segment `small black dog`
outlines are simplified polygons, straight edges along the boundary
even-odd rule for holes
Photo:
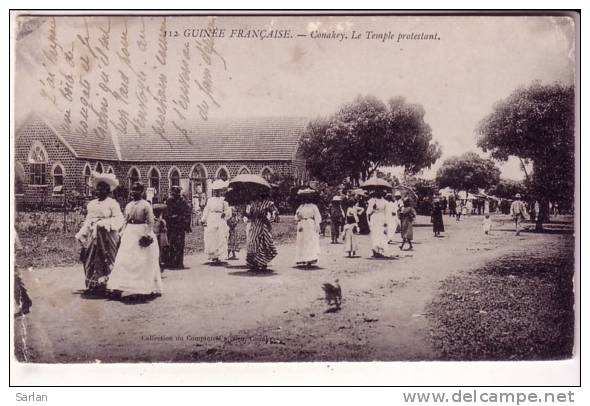
[[[334,305],[338,308],[340,308],[341,304],[342,297],[341,288],[339,284],[337,279],[334,285],[328,283],[324,283],[322,287],[325,293],[325,297],[326,301],[329,306]]]

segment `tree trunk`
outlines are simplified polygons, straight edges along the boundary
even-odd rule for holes
[[[540,232],[544,231],[543,230],[543,223],[545,222],[549,222],[549,201],[544,199],[540,199],[539,204],[540,212],[535,214],[537,215],[536,220],[535,231]]]

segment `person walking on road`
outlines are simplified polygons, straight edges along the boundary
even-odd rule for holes
[[[231,217],[231,210],[229,205],[221,194],[223,189],[226,188],[225,182],[221,180],[217,180],[211,185],[213,196],[208,200],[203,212],[201,222],[205,225],[204,234],[204,250],[211,262],[218,263],[227,259],[228,253],[228,246],[229,228],[226,220]]]
[[[278,254],[275,246],[271,232],[271,221],[273,214],[277,212],[275,205],[269,198],[269,191],[260,191],[253,202],[247,207],[245,215],[249,221],[247,232],[247,256],[246,261],[249,268],[254,271],[267,271],[267,264]]]
[[[332,199],[330,206],[330,215],[331,237],[331,244],[338,244],[338,240],[340,235],[341,230],[344,224],[345,215],[341,205],[341,198],[339,195],[335,195]]]
[[[382,190],[375,190],[372,197],[369,199],[367,209],[367,216],[369,223],[373,257],[381,258],[387,255],[388,247],[388,242],[386,230],[387,223],[386,212],[388,208],[388,202],[383,198],[384,194]]]
[[[154,221],[154,216],[151,204],[142,198],[144,187],[141,183],[137,182],[130,187],[133,199],[125,208],[125,224],[122,232],[121,243],[115,262],[113,270],[107,284],[107,289],[115,293],[133,295],[162,295],[162,283],[159,259],[159,248],[157,238],[153,231]]]
[[[431,213],[431,222],[433,226],[433,232],[435,237],[439,237],[441,232],[444,232],[443,213],[441,204],[439,199],[435,199],[434,202]]]
[[[404,206],[400,212],[401,231],[402,239],[402,243],[399,247],[402,251],[407,241],[409,245],[409,250],[413,249],[412,241],[413,239],[413,223],[417,215],[415,209],[411,206],[411,202],[409,198],[404,199]]]
[[[515,196],[515,200],[512,203],[510,209],[510,213],[515,223],[515,235],[520,235],[522,221],[529,218],[524,202],[521,200],[521,196],[518,192]]]
[[[321,217],[318,207],[313,202],[315,191],[312,189],[303,189],[298,192],[298,196],[301,203],[296,212],[295,217],[297,224],[296,257],[296,264],[310,266],[319,260],[320,250],[319,233],[320,229]],[[337,205],[340,210],[340,204]],[[340,227],[340,222],[337,226]],[[332,240],[335,238],[332,235]]]
[[[91,182],[95,190],[97,198],[89,202],[87,206],[87,216],[81,228],[75,237],[82,246],[80,258],[84,266],[86,293],[94,295],[102,295],[106,293],[107,281],[115,263],[119,245],[119,232],[123,225],[124,219],[118,202],[108,195],[118,186],[119,182],[113,174],[105,174],[93,172],[91,178]]]

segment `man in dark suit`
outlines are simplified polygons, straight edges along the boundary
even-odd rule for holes
[[[189,206],[181,195],[181,186],[172,186],[170,193],[170,197],[167,202],[166,214],[165,218],[168,230],[169,252],[169,262],[166,267],[169,269],[184,269],[184,259],[185,233],[191,231],[191,214]]]

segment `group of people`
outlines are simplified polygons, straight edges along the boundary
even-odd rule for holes
[[[161,207],[154,208],[144,197],[145,187],[137,181],[131,187],[130,192],[132,199],[122,213],[118,201],[108,196],[118,185],[118,181],[114,175],[94,172],[90,178],[97,198],[88,203],[86,218],[75,237],[81,244],[80,259],[84,264],[85,284],[88,293],[120,298],[122,294],[149,296],[158,296],[162,294],[162,284],[161,273],[164,268],[183,269],[185,233],[190,231],[190,209],[180,195],[180,188],[172,188],[165,212]]]
[[[123,294],[157,296],[162,294],[162,273],[164,269],[184,269],[185,233],[191,231],[191,209],[182,196],[180,187],[172,187],[167,203],[153,205],[144,199],[144,187],[138,181],[131,186],[132,200],[121,213],[119,203],[108,195],[119,183],[113,174],[93,173],[91,180],[96,192],[96,198],[88,203],[86,219],[76,237],[81,245],[80,258],[84,265],[85,283],[88,291],[118,297]],[[212,183],[212,196],[207,201],[200,219],[204,227],[204,251],[212,265],[236,258],[239,246],[238,226],[242,220],[246,223],[247,266],[254,271],[267,271],[269,262],[276,258],[277,252],[272,235],[272,223],[278,212],[267,191],[260,189],[248,203],[241,207],[231,207],[223,196],[227,184],[220,180]],[[409,198],[403,199],[400,192],[390,193],[383,189],[369,190],[369,198],[362,201],[351,194],[337,194],[330,200],[329,213],[332,244],[344,243],[344,251],[350,257],[356,257],[359,249],[357,234],[361,233],[362,217],[366,218],[370,235],[372,256],[376,258],[389,257],[396,232],[401,234],[401,251],[408,245],[409,250],[413,249],[413,224],[417,215]],[[318,262],[320,255],[320,234],[323,221],[317,203],[317,191],[307,188],[298,191],[299,205],[295,213],[297,231],[296,244],[296,266],[310,266]],[[442,201],[434,199],[431,215],[434,235],[439,236],[444,230]],[[520,233],[520,224],[528,215],[518,194],[511,209],[516,225],[516,233]],[[484,222],[484,229],[490,230],[489,221],[489,213]]]
[[[204,250],[212,264],[216,264],[229,259],[236,259],[236,254],[239,250],[239,238],[237,230],[241,214],[243,215],[242,220],[246,222],[246,238],[247,252],[246,261],[249,268],[255,271],[267,271],[267,265],[277,254],[271,232],[271,224],[278,211],[274,204],[270,199],[269,191],[259,190],[252,201],[241,210],[237,207],[231,207],[222,195],[226,186],[225,182],[219,180],[212,183],[212,197],[208,199],[203,211],[201,221],[204,227]]]
[[[409,199],[403,199],[400,191],[394,194],[388,193],[382,189],[371,190],[368,200],[356,197],[351,194],[345,196],[337,195],[333,197],[328,211],[332,244],[338,244],[341,234],[344,245],[344,250],[350,258],[356,256],[358,246],[356,234],[363,234],[363,219],[365,219],[371,239],[372,256],[378,258],[388,257],[391,251],[389,246],[394,243],[394,234],[401,231],[402,243],[399,248],[403,250],[406,243],[412,250],[413,228],[413,223],[416,217],[416,213]],[[304,189],[299,192],[301,204],[296,212],[297,230],[297,265],[310,265],[318,261],[319,254],[319,233],[321,229],[322,220],[319,209],[313,202],[315,192],[311,189]]]

